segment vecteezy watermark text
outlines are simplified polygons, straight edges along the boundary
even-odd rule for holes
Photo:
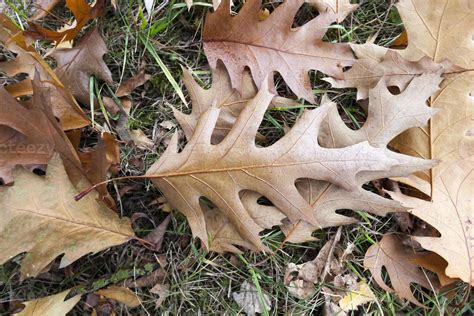
[[[14,142],[8,142],[0,144],[0,154],[47,154],[52,152],[54,148],[51,144],[26,144]]]

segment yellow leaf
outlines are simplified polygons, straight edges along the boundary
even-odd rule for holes
[[[357,290],[353,291],[349,293],[339,301],[339,305],[342,310],[346,312],[357,309],[358,306],[371,302],[375,301],[376,297],[368,285],[363,281],[359,281],[358,284]]]

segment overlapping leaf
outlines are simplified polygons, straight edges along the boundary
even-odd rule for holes
[[[266,20],[260,21],[259,16],[261,0],[248,0],[236,16],[231,16],[228,9],[230,0],[225,0],[216,11],[207,15],[203,35],[204,49],[212,69],[216,69],[217,61],[222,60],[229,72],[232,84],[238,91],[242,90],[241,82],[245,67],[249,67],[255,82],[259,85],[266,76],[273,78],[273,72],[279,72],[287,84],[297,96],[313,102],[314,98],[311,88],[308,72],[312,70],[317,70],[337,78],[341,78],[343,67],[352,65],[353,57],[348,44],[334,44],[323,41],[323,37],[329,25],[337,20],[338,15],[330,12],[320,12],[319,16],[302,26],[294,29],[292,27],[294,17],[297,11],[304,1],[300,0],[286,1],[274,10]]]
[[[59,44],[63,42],[68,42],[76,38],[80,31],[92,20],[104,14],[106,1],[104,0],[97,0],[91,5],[85,0],[66,0],[66,7],[71,10],[74,16],[74,19],[60,30],[51,30],[43,27],[35,23],[29,22],[29,29],[26,33],[27,36],[37,39],[38,38],[52,40]]]
[[[62,254],[60,267],[67,266],[84,255],[97,252],[115,245],[121,244],[133,238],[134,234],[128,219],[122,219],[96,200],[97,196],[96,191],[77,202],[73,198],[83,186],[89,186],[88,182],[82,182],[80,188],[76,188],[70,181],[60,158],[56,154],[49,163],[45,179],[40,177],[19,166],[15,171],[15,185],[0,191],[0,202],[2,213],[0,220],[0,232],[2,236],[0,243],[0,265],[21,253],[27,253],[22,261],[21,268],[22,278],[36,276],[54,259]]]
[[[438,87],[440,79],[438,75],[433,74],[416,78],[401,95],[392,95],[387,89],[384,83],[380,83],[371,93],[368,118],[362,129],[354,131],[347,127],[338,114],[335,104],[326,99],[322,103],[328,103],[331,107],[328,118],[323,122],[319,140],[322,145],[329,148],[350,146],[366,140],[375,147],[385,148],[390,140],[407,128],[424,125],[433,112],[424,102]],[[292,224],[286,220],[283,229],[289,242],[302,242],[312,240],[311,233],[320,228],[354,223],[356,219],[336,213],[338,209],[349,209],[364,210],[377,215],[385,215],[389,212],[406,210],[398,203],[362,189],[361,185],[367,181],[392,176],[406,175],[414,171],[429,167],[431,163],[414,160],[407,156],[393,154],[387,150],[387,154],[398,160],[400,167],[381,173],[373,173],[360,180],[358,190],[349,191],[328,182],[308,179],[300,179],[296,183],[299,192],[312,207],[319,226],[312,225],[303,221]],[[199,115],[214,104],[222,109],[213,134],[214,139],[219,134],[219,141],[227,133],[231,122],[235,122],[235,116],[241,112],[246,102],[255,92],[251,83],[247,83],[246,94],[243,98],[233,90],[224,69],[219,68],[219,72],[214,71],[212,88],[204,90],[192,80],[189,74],[185,74],[185,81],[190,93],[193,106],[193,111],[189,116],[175,110],[175,114],[187,137],[194,131]],[[241,245],[246,243],[229,221],[226,230],[227,241]],[[266,207],[262,212],[275,218],[271,225],[264,226],[268,228],[281,221],[282,212],[276,208]],[[257,203],[258,195],[252,200],[247,197],[243,203],[248,210],[258,209]],[[212,219],[220,228],[227,220],[214,210]],[[208,223],[207,228],[214,237],[217,231],[224,233],[219,229],[213,229],[214,225]],[[222,126],[226,125],[225,134],[221,134]],[[281,102],[291,102],[291,100],[284,100]],[[216,251],[222,250],[220,245]],[[409,115],[412,111],[417,114]]]
[[[375,281],[382,289],[388,292],[396,291],[399,296],[408,300],[416,305],[423,306],[414,296],[410,287],[412,283],[419,285],[426,289],[434,291],[439,288],[439,282],[433,278],[429,278],[427,274],[422,271],[418,265],[412,263],[415,259],[428,255],[421,253],[416,253],[408,247],[404,246],[402,239],[395,235],[391,234],[386,234],[379,243],[371,246],[366,252],[364,262],[364,266],[370,270]],[[385,282],[382,276],[382,268],[386,269],[390,278],[392,288]]]
[[[112,74],[102,58],[107,52],[107,48],[97,29],[93,30],[82,38],[80,43],[73,48],[69,49],[57,49],[50,55],[56,60],[57,64],[55,71],[58,77],[77,99],[83,104],[89,104],[90,100],[89,89],[89,79],[91,75],[95,75],[96,77],[109,83],[112,82]]]
[[[200,119],[193,136],[184,150],[180,154],[176,150],[176,136],[163,156],[150,169],[147,174],[173,205],[187,216],[195,236],[207,242],[206,226],[199,198],[204,195],[227,217],[241,235],[259,249],[263,249],[257,233],[263,229],[249,215],[239,197],[239,191],[250,190],[266,197],[294,223],[301,219],[317,227],[321,227],[321,222],[317,219],[312,207],[298,191],[295,185],[296,180],[306,178],[331,182],[348,191],[356,191],[365,180],[365,173],[372,171],[387,171],[399,165],[398,155],[385,149],[375,149],[365,142],[341,148],[323,148],[319,146],[317,138],[320,123],[334,104],[328,103],[313,111],[307,111],[285,137],[275,144],[267,148],[260,148],[255,145],[255,135],[263,115],[273,96],[261,88],[257,96],[248,102],[232,129],[222,142],[216,145],[211,145],[211,138],[220,111],[215,107],[211,107]]]
[[[69,91],[64,86],[50,67],[34,49],[28,45],[20,29],[12,23],[10,19],[4,15],[0,13],[0,41],[11,51],[18,56],[13,60],[0,63],[0,70],[12,77],[18,74],[23,73],[28,74],[27,78],[15,84],[4,86],[14,97],[29,95],[33,94],[32,86],[31,82],[35,76],[35,72],[38,72],[45,85],[50,88],[50,94],[52,99],[51,108],[55,116],[58,118],[63,129],[66,130],[81,128],[89,124],[89,121]]]

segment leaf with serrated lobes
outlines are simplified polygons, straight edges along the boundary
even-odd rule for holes
[[[199,203],[200,197],[206,197],[222,212],[237,229],[242,237],[248,240],[259,250],[266,250],[257,234],[262,229],[247,212],[239,197],[240,190],[251,190],[265,196],[294,223],[300,219],[319,227],[312,208],[297,190],[295,183],[297,179],[304,178],[328,181],[348,190],[356,190],[358,186],[358,174],[365,171],[376,170],[388,170],[397,162],[387,156],[385,150],[371,147],[368,143],[364,142],[343,148],[321,148],[317,140],[320,123],[332,106],[326,105],[311,111],[306,111],[289,132],[275,144],[266,148],[256,147],[255,136],[264,114],[273,96],[267,89],[261,89],[254,99],[249,101],[232,128],[223,141],[216,145],[211,145],[211,138],[219,112],[218,108],[212,107],[201,117],[191,139],[182,152],[177,152],[177,135],[175,134],[168,148],[156,163],[148,170],[147,175],[173,205],[187,217],[194,234],[208,245],[208,237],[203,211]]]
[[[329,12],[320,12],[319,16],[299,28],[292,28],[294,17],[298,10],[303,4],[304,0],[288,0],[275,9],[269,17],[263,21],[258,20],[262,0],[253,0],[247,1],[235,18],[229,14],[229,0],[225,0],[216,11],[207,15],[203,35],[204,49],[210,65],[214,70],[218,60],[222,60],[229,72],[233,86],[241,91],[240,83],[245,67],[249,67],[255,82],[259,85],[268,75],[271,79],[274,71],[279,72],[289,87],[298,97],[302,97],[310,102],[315,102],[308,73],[311,70],[317,70],[334,77],[341,78],[343,67],[352,65],[354,59],[348,43],[330,43],[323,41],[323,37],[331,23],[335,22],[340,15]]]

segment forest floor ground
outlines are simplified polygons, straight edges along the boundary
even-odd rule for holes
[[[271,298],[271,315],[289,314],[306,315],[319,313],[325,302],[323,288],[331,284],[317,284],[317,291],[310,299],[300,300],[290,295],[283,282],[285,271],[290,262],[298,264],[314,259],[320,249],[337,231],[337,227],[318,231],[313,234],[319,240],[297,245],[288,243],[281,247],[284,236],[278,228],[264,231],[263,242],[276,251],[272,254],[244,252],[239,255],[209,253],[205,251],[198,240],[194,240],[185,218],[177,212],[173,212],[160,253],[153,252],[134,242],[81,258],[66,269],[59,269],[55,261],[50,271],[37,278],[19,282],[18,259],[0,267],[0,279],[3,283],[0,292],[0,305],[14,298],[28,299],[43,296],[76,286],[86,286],[89,291],[103,287],[108,284],[122,284],[123,280],[149,274],[158,261],[164,268],[164,283],[169,284],[169,294],[159,309],[155,310],[156,295],[149,293],[149,288],[135,289],[143,301],[143,306],[133,310],[118,307],[117,315],[153,315],[167,313],[174,315],[193,314],[236,314],[241,310],[232,297],[232,292],[237,292],[244,281],[253,283]],[[204,87],[210,84],[210,71],[200,40],[206,13],[211,8],[204,1],[196,4],[190,11],[179,1],[156,1],[152,16],[148,16],[141,1],[123,0],[118,2],[118,9],[109,13],[97,22],[109,50],[104,59],[111,70],[116,84],[143,69],[153,77],[145,85],[136,89],[131,96],[132,103],[130,129],[141,129],[155,144],[154,150],[143,150],[133,146],[121,146],[121,175],[142,175],[164,150],[177,125],[172,113],[172,107],[188,111],[160,66],[160,61],[178,83],[181,90],[187,98],[187,92],[182,82],[182,66],[192,70],[195,77]],[[419,292],[418,298],[431,309],[425,309],[404,302],[395,296],[380,289],[372,280],[371,274],[363,268],[363,258],[367,249],[385,233],[398,230],[395,216],[377,217],[358,210],[344,212],[361,220],[358,224],[342,227],[341,248],[353,247],[352,254],[345,264],[347,269],[366,281],[377,296],[377,302],[361,307],[357,313],[424,315],[437,315],[444,312],[448,300],[443,296],[436,296],[431,293]],[[393,2],[384,0],[364,1],[357,10],[341,23],[331,27],[324,40],[335,42],[349,42],[361,44],[372,38],[376,44],[387,46],[402,32],[403,26]],[[121,191],[119,210],[122,215],[143,214],[133,223],[138,235],[143,237],[168,215],[161,208],[160,193],[146,180],[125,180],[110,186],[110,191],[116,196]],[[321,80],[322,74],[312,73],[314,92],[318,101],[326,92],[337,103],[348,124],[355,129],[364,123],[364,111],[355,101],[356,90],[352,89],[332,89],[329,84]],[[307,105],[269,110],[259,130],[271,143],[283,136],[286,127],[292,125]],[[318,14],[308,5],[303,5],[294,24],[301,25]],[[28,13],[27,8],[17,4],[13,17],[24,23]],[[106,96],[117,87],[98,81],[98,89]],[[292,96],[282,81],[276,78],[279,94]],[[96,126],[105,124],[105,117],[98,110],[94,118]],[[265,7],[271,11],[278,1],[266,1]],[[75,309],[76,314],[83,314],[84,305],[80,303]],[[93,126],[88,129],[91,135],[95,135]],[[54,11],[59,17],[68,13]],[[93,144],[97,139],[91,138],[89,143]]]

